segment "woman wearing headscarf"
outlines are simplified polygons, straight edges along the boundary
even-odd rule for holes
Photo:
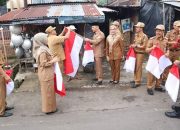
[[[42,104],[42,112],[46,113],[47,114],[53,113],[57,111],[56,104],[56,100],[54,86],[54,63],[57,62],[57,58],[56,57],[52,58],[51,53],[48,47],[47,46],[47,34],[43,33],[38,33],[34,36],[33,41],[33,55],[35,58],[38,65],[38,75],[40,83],[41,88]]]

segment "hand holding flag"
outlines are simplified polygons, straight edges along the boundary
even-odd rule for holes
[[[90,42],[86,42],[84,48],[85,51],[84,52],[83,60],[82,61],[82,65],[85,67],[88,63],[93,62],[94,62],[94,56],[93,49],[90,44]]]
[[[171,65],[172,63],[169,58],[166,57],[164,53],[160,48],[156,47],[151,51],[151,52],[149,56],[149,58],[146,66],[146,70],[153,74],[157,79],[159,79],[161,74],[164,72],[165,68]]]
[[[125,68],[127,72],[132,72],[133,74],[135,69],[136,55],[134,51],[133,47],[130,47],[128,52],[127,53],[126,59],[124,67],[124,70]]]

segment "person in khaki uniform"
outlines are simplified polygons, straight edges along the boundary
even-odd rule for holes
[[[143,29],[145,25],[143,24],[145,23],[139,22],[135,25],[135,32],[136,30],[134,41],[132,45],[130,46],[133,47],[136,54],[136,61],[135,66],[134,77],[134,81],[131,81],[132,85],[131,87],[134,88],[139,87],[141,83],[142,73],[142,66],[144,58],[145,53],[145,49],[148,41],[148,38],[146,34],[144,34]]]
[[[176,46],[178,41],[180,38],[180,30],[179,32],[180,28],[180,21],[175,21],[173,25],[173,28],[175,28],[170,31],[168,31],[165,37],[167,41],[168,54],[171,61],[174,62],[176,59],[177,61],[180,55],[180,50],[179,46]]]
[[[14,108],[8,107],[6,105],[6,83],[10,81],[11,80],[9,76],[5,73],[2,67],[2,66],[4,63],[3,55],[1,49],[0,52],[0,117],[6,117],[14,115],[11,113],[6,112],[6,111]]]
[[[116,26],[112,25],[110,27],[110,33],[107,38],[106,41],[106,52],[107,60],[109,61],[111,69],[112,76],[112,80],[110,80],[110,83],[114,83],[115,84],[119,83],[120,75],[120,65],[123,54],[123,41],[120,35],[119,34],[117,29]]]
[[[56,97],[54,87],[54,64],[56,61],[57,63],[59,59],[57,56],[53,58],[51,54],[52,54],[47,46],[47,34],[43,33],[38,33],[34,36],[33,43],[33,55],[35,58],[38,65],[38,75],[40,83],[41,88],[42,106],[42,112],[48,114],[53,113],[57,111],[56,104]]]
[[[169,51],[169,57],[172,62],[173,62],[179,58],[180,52],[180,48],[176,46],[177,44],[177,42],[180,38],[180,30],[179,32],[180,26],[180,21],[175,21],[173,25],[174,30],[173,28],[171,31],[167,32],[167,33],[165,37],[167,41],[167,47]]]
[[[101,31],[98,25],[94,25],[92,26],[92,30],[94,33],[93,37],[92,39],[86,38],[85,37],[85,41],[90,42],[93,46],[93,50],[95,59],[96,73],[96,78],[92,80],[97,80],[96,84],[100,85],[102,84],[103,76],[102,63],[102,59],[104,55],[104,51],[105,37],[104,33]]]
[[[177,61],[180,55],[180,46],[177,46],[178,42],[178,41],[180,38],[180,30],[179,32],[180,26],[180,21],[175,21],[173,24],[173,29],[167,32],[166,36],[165,37],[167,44],[168,56],[169,58],[173,63],[176,59]],[[169,69],[172,67],[170,66],[166,68],[164,73],[163,74],[163,82],[162,84],[164,85],[168,75],[169,71]]]
[[[61,34],[57,36],[56,36],[57,34],[55,29],[56,27],[49,26],[45,31],[48,35],[48,46],[52,53],[55,58],[57,56],[59,59],[59,65],[62,73],[63,71],[63,61],[65,60],[65,56],[63,46],[64,41],[69,38],[70,34],[70,29],[69,27],[65,27],[67,28],[67,32],[65,31],[66,29],[64,28]]]
[[[153,37],[149,39],[148,44],[146,50],[149,53],[155,48],[157,47],[161,49],[165,54],[166,55],[167,55],[166,50],[166,42],[164,38],[164,33],[165,29],[164,25],[157,25],[155,29],[155,34],[157,34]],[[155,78],[155,76],[154,76],[149,72],[148,71],[147,78],[147,93],[150,95],[154,95],[153,89],[154,85],[155,82],[155,91],[164,92],[165,92],[165,89],[160,86],[162,79],[162,74],[160,79]]]

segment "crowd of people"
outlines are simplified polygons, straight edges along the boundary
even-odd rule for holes
[[[53,87],[54,85],[54,63],[58,61],[61,72],[63,72],[63,61],[65,60],[65,56],[63,46],[65,40],[69,38],[70,34],[70,31],[74,31],[75,27],[71,25],[72,26],[65,27],[60,35],[57,35],[55,27],[49,26],[45,31],[45,33],[38,33],[34,36],[33,41],[33,55],[35,58],[38,65],[38,74],[41,88],[42,102],[42,112],[48,114],[53,113],[57,111],[56,102],[55,91]],[[143,31],[145,24],[139,21],[135,26],[135,36],[133,42],[130,46],[134,49],[136,56],[135,68],[134,75],[134,79],[131,83],[131,87],[134,88],[141,86],[142,72],[143,67],[142,66],[145,58],[145,54],[150,53],[153,49],[157,47],[163,51],[166,57],[167,57],[175,64],[180,64],[179,60],[180,54],[180,47],[178,41],[180,37],[180,21],[175,21],[173,25],[173,29],[167,32],[165,36],[165,29],[164,25],[158,24],[154,30],[155,32],[155,36],[148,39],[148,37]],[[92,80],[96,81],[97,85],[103,85],[103,75],[102,62],[104,55],[109,63],[111,70],[111,80],[108,82],[111,84],[118,84],[120,80],[120,67],[122,60],[124,56],[124,38],[120,30],[120,23],[117,21],[115,21],[110,24],[109,29],[109,34],[106,39],[104,32],[102,32],[97,24],[92,25],[92,30],[94,34],[92,38],[84,38],[84,42],[89,42],[93,48],[95,63],[95,67],[96,77]],[[165,68],[166,69],[158,80],[151,72],[147,72],[147,94],[154,95],[154,91],[165,92],[163,85],[167,78],[170,67]],[[0,76],[1,83],[0,90],[0,116],[3,117],[11,116],[11,113],[6,112],[7,109],[11,109],[6,106],[5,97],[5,83],[11,80],[4,72],[1,67],[0,73],[1,77]],[[176,104],[172,106],[173,111],[164,113],[169,117],[180,117],[180,92]]]

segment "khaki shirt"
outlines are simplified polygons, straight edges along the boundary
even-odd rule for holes
[[[135,47],[134,49],[136,53],[145,53],[146,45],[147,47],[148,38],[146,34],[143,33],[139,34],[135,34],[134,43],[134,44],[139,45],[143,48]]]
[[[96,57],[103,57],[104,55],[104,50],[105,40],[105,36],[103,32],[100,31],[98,32],[93,35],[93,39],[91,40],[90,41],[91,44],[93,44],[93,49],[95,58]]]
[[[123,41],[120,35],[117,33],[117,34],[113,36],[114,35],[108,35],[107,39],[106,40],[106,56],[109,56],[109,60],[114,60],[121,59],[123,55]]]
[[[166,45],[165,38],[156,38],[156,36],[152,37],[151,37],[148,42],[147,48],[150,48],[154,46],[152,45],[157,45],[165,54],[166,52]]]
[[[167,48],[171,50],[178,49],[173,47],[175,46],[172,45],[175,45],[170,42],[174,42],[178,42],[176,41],[180,38],[179,34],[180,36],[179,32],[178,34],[175,30],[172,30],[168,31],[165,37],[167,41]]]
[[[38,76],[40,81],[48,81],[53,79],[54,77],[54,67],[52,63],[50,63],[48,62],[52,60],[51,54],[50,56],[48,53],[44,52],[39,55],[38,72]]]
[[[65,56],[63,46],[62,46],[65,40],[63,36],[50,35],[49,37],[48,35],[48,46],[51,51],[53,55],[53,57],[57,57],[56,56],[58,57],[60,61],[65,60]]]

